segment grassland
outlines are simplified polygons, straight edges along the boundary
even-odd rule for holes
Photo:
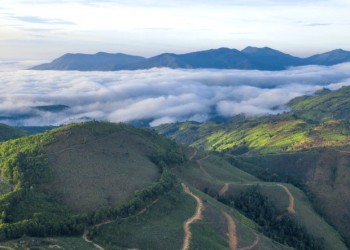
[[[313,198],[313,204],[322,215],[343,235],[344,239],[350,238],[349,232],[350,226],[350,212],[348,208],[350,194],[349,183],[350,173],[348,163],[350,160],[350,155],[346,150],[330,148],[332,149],[321,149],[304,152],[298,152],[279,155],[243,156],[239,158],[249,164],[250,171],[258,173],[262,173],[266,176],[274,175],[283,178],[299,180],[300,185],[306,189]],[[308,221],[306,215],[304,221]]]
[[[298,151],[310,148],[316,148],[328,146],[342,146],[350,144],[350,138],[349,127],[347,123],[339,120],[328,120],[318,124],[312,124],[292,116],[285,115],[275,116],[277,117],[246,119],[244,122],[235,120],[230,123],[211,125],[213,126],[205,126],[201,124],[194,123],[190,123],[160,126],[157,130],[162,134],[166,135],[182,143],[188,143],[192,146],[199,148],[221,152],[230,152],[236,154],[249,153],[260,153],[264,154],[268,153],[289,152]],[[195,134],[187,138],[187,133]],[[185,127],[190,130],[184,130]]]
[[[207,156],[200,152],[194,160],[181,168],[173,169],[179,177],[198,189],[208,194],[212,197],[220,198],[231,197],[236,197],[253,186],[258,185],[261,193],[269,199],[276,207],[280,214],[287,213],[287,209],[289,205],[289,197],[285,190],[275,182],[265,182],[241,170],[230,164],[221,157],[211,155]],[[303,191],[289,184],[283,184],[290,192],[293,196],[295,213],[291,216],[302,225],[313,235],[317,238],[324,238],[326,249],[346,249],[341,237],[338,232],[321,217],[316,212]],[[225,184],[228,184],[228,188],[223,197],[219,196],[220,191]],[[254,223],[248,222],[251,228],[254,228]],[[256,162],[262,161],[260,157]],[[264,157],[272,157],[272,155],[268,155]],[[243,218],[236,215],[235,218]],[[206,200],[209,200],[206,195]]]
[[[45,190],[57,193],[64,203],[76,212],[91,212],[100,207],[113,206],[118,206],[125,202],[133,196],[135,191],[143,189],[152,183],[158,180],[160,175],[158,167],[150,160],[150,156],[157,150],[144,138],[132,133],[125,133],[125,129],[117,129],[113,131],[106,136],[96,136],[87,128],[82,129],[75,127],[72,129],[55,134],[55,141],[44,149],[54,176],[54,180],[44,186]]]
[[[0,239],[8,239],[20,237],[24,234],[35,236],[58,235],[73,235],[82,233],[84,225],[98,223],[105,219],[116,217],[126,217],[136,212],[170,188],[174,180],[167,169],[172,164],[182,161],[182,153],[180,148],[172,142],[159,136],[151,131],[133,128],[123,124],[117,124],[91,122],[71,125],[37,135],[25,137],[0,144],[0,164],[3,192],[0,198]]]
[[[332,119],[341,120],[345,120],[349,121],[350,117],[350,87],[345,86],[335,91],[330,91],[325,89],[321,91],[316,92],[315,95],[309,96],[304,96],[293,99],[289,104],[295,114],[304,119],[315,122],[319,122],[326,121]]]

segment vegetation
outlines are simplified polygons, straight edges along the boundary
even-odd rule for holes
[[[282,154],[230,157],[231,160],[236,166],[245,171],[256,174],[262,180],[290,182],[304,190],[318,212],[331,224],[339,231],[345,240],[350,238],[349,230],[350,226],[348,204],[349,203],[350,191],[348,187],[348,181],[350,177],[350,172],[348,166],[350,159],[350,154],[348,154],[346,149],[316,149],[308,151]]]
[[[5,141],[12,139],[18,138],[27,135],[25,134],[27,133],[22,130],[14,128],[4,124],[0,124],[0,142]]]
[[[295,114],[300,117],[306,120],[317,123],[329,120],[339,120],[350,121],[350,102],[349,98],[350,92],[350,87],[345,86],[335,91],[331,91],[327,89],[324,89],[315,93],[315,95],[298,97],[292,100],[289,104]]]
[[[274,204],[266,197],[261,194],[258,185],[250,188],[246,191],[241,193],[238,197],[234,198],[231,197],[219,199],[226,204],[230,204],[232,205],[241,211],[248,217],[256,222],[260,226],[260,230],[266,235],[275,240],[293,247],[297,249],[325,249],[323,239],[316,239],[311,235],[307,231],[303,226],[299,225],[295,219],[290,214],[280,214]]]
[[[0,144],[0,157],[1,175],[4,180],[13,185],[12,189],[0,196],[0,240],[18,238],[25,234],[32,236],[65,235],[73,235],[82,232],[86,224],[96,224],[108,219],[124,218],[134,214],[163,194],[171,190],[176,180],[167,167],[183,161],[181,150],[174,143],[160,137],[153,132],[129,127],[122,124],[116,125],[108,123],[89,122],[75,125],[70,125],[41,134],[25,137]],[[158,166],[160,178],[137,189],[133,186],[132,190],[137,191],[126,200],[117,205],[101,206],[88,213],[77,212],[68,205],[54,188],[55,184],[60,181],[56,167],[52,160],[52,154],[56,157],[76,149],[85,150],[90,141],[94,141],[94,147],[88,147],[89,150],[96,149],[96,141],[100,140],[110,146],[107,139],[114,133],[119,133],[129,135],[128,139],[137,145],[142,152],[143,156],[153,160]],[[77,181],[85,176],[74,176],[74,180]],[[136,148],[134,152],[127,152],[131,154],[141,153]],[[150,142],[146,145],[140,145],[146,141]],[[100,159],[105,158],[102,153]],[[56,163],[60,161],[55,158]],[[97,178],[94,183],[98,182]]]
[[[350,87],[344,87],[334,92],[326,90],[320,91],[313,96],[307,96],[295,98],[287,105],[292,108],[289,113],[274,116],[270,116],[246,118],[242,116],[234,117],[230,122],[220,123],[217,124],[212,122],[202,124],[190,122],[166,125],[162,125],[157,128],[158,132],[183,143],[208,150],[212,150],[220,152],[229,152],[237,155],[249,152],[268,153],[289,152],[298,151],[311,148],[318,148],[328,146],[342,146],[350,144],[350,111]]]

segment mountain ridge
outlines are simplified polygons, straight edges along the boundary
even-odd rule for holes
[[[69,53],[55,59],[51,62],[32,67],[31,70],[62,70],[95,71],[139,70],[144,69],[159,68],[163,67],[175,69],[182,68],[194,69],[203,68],[228,69],[263,70],[269,70],[273,71],[286,69],[289,67],[311,65],[323,65],[328,66],[346,62],[350,62],[350,52],[340,49],[338,49],[304,58],[296,57],[268,47],[261,48],[249,46],[240,51],[236,49],[223,47],[221,48],[198,51],[181,54],[169,53],[164,53],[148,58],[120,53],[113,53],[99,52],[95,54],[85,54],[79,53],[75,54]]]

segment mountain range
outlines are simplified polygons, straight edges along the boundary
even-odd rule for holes
[[[283,70],[289,67],[307,65],[333,65],[346,62],[350,62],[350,52],[340,49],[333,50],[325,53],[311,56],[307,58],[299,58],[268,47],[260,48],[250,46],[240,51],[236,49],[224,48],[213,49],[182,54],[165,53],[149,58],[124,54],[120,53],[114,54],[99,52],[95,54],[74,54],[68,53],[50,62],[32,67],[31,70],[67,70],[90,71],[106,71],[129,70],[135,70],[165,67],[175,69],[179,68],[196,69],[204,68],[225,69],[265,70]]]

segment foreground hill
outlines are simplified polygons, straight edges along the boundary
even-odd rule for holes
[[[0,196],[0,239],[16,237],[23,235],[72,234],[82,231],[84,224],[101,220],[102,217],[117,216],[129,213],[166,190],[172,183],[168,173],[165,169],[166,164],[182,160],[181,152],[176,145],[150,131],[133,128],[122,124],[116,125],[105,123],[91,122],[87,123],[68,126],[50,131],[45,133],[13,140],[0,144],[1,185],[7,188]]]
[[[67,54],[48,63],[36,66],[30,69],[37,70],[82,70],[80,71],[95,70],[107,71],[116,70],[131,70],[148,69],[156,67],[179,68],[187,68],[191,69],[204,68],[227,69],[243,69],[274,70],[283,70],[291,66],[312,65],[333,65],[346,62],[350,62],[350,52],[342,50],[335,50],[306,58],[298,58],[267,47],[262,48],[248,47],[240,51],[235,49],[223,48],[200,51],[183,54],[165,53],[150,58],[146,58],[122,54],[98,53],[94,55],[84,54]]]
[[[314,211],[305,194],[299,189],[290,184],[266,182],[237,168],[236,164],[232,159],[186,147],[181,147],[149,130],[139,129],[122,124],[89,122],[70,125],[44,133],[5,142],[0,144],[0,164],[1,168],[0,195],[0,240],[0,248],[15,249],[208,249],[334,249],[346,249],[339,234]]]

